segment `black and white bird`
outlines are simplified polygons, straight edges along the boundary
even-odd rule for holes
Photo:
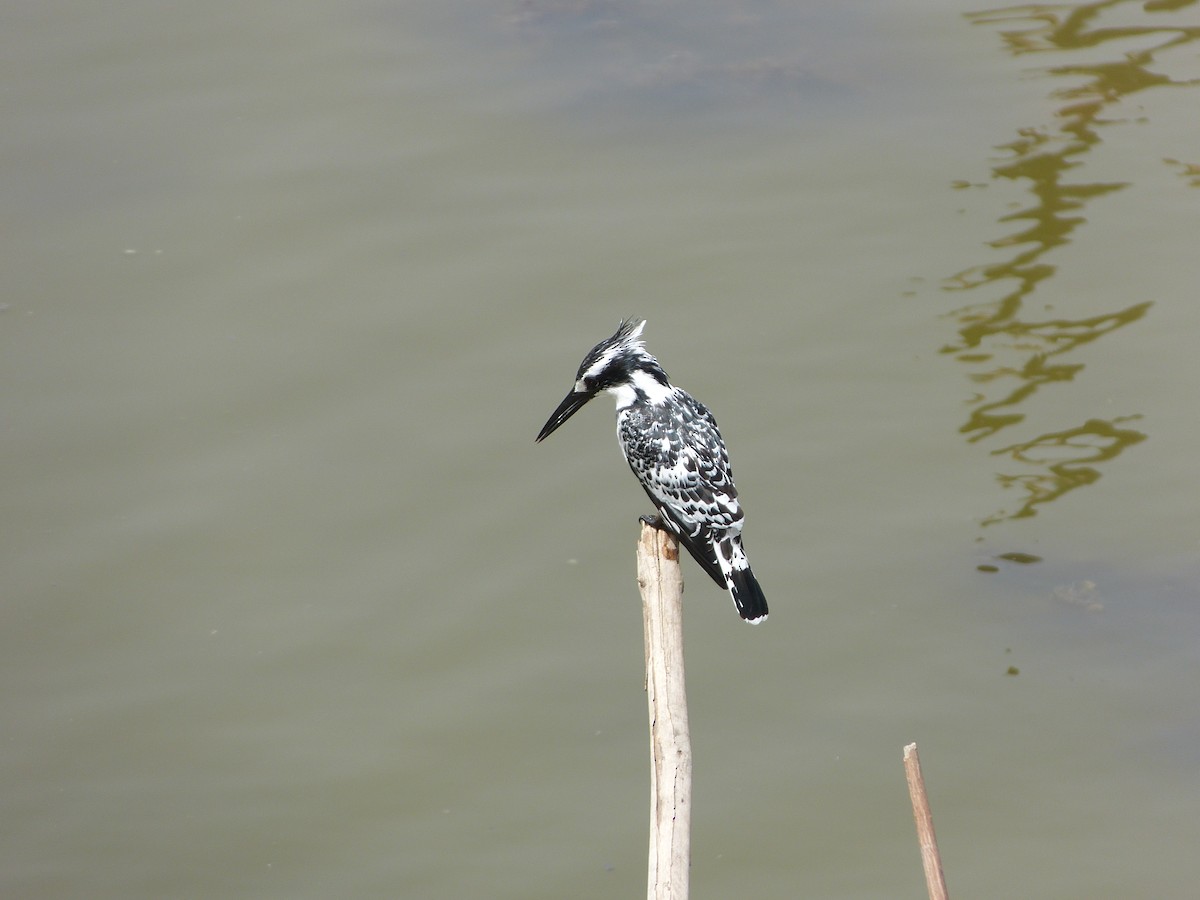
[[[708,575],[730,593],[741,618],[756,624],[768,618],[767,602],[745,554],[741,535],[744,520],[725,445],[715,420],[707,408],[683,390],[672,385],[658,361],[644,348],[641,336],[646,321],[631,319],[622,322],[615,334],[596,345],[583,359],[573,388],[546,422],[535,440],[541,442],[602,390],[615,396],[617,432],[623,455],[664,521]]]

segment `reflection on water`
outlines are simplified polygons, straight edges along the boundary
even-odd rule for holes
[[[718,114],[723,122],[749,115],[759,126],[773,120],[793,121],[818,106],[850,95],[870,62],[859,57],[854,30],[839,31],[830,27],[831,19],[817,4],[783,4],[750,0],[734,3],[690,3],[685,14],[679,4],[634,2],[623,0],[514,0],[496,16],[525,65],[541,72],[542,99],[556,108],[583,111],[593,126],[608,113],[624,123],[644,115],[676,122],[691,115]]]
[[[1050,96],[1061,103],[1053,126],[1020,128],[1015,139],[999,147],[1008,157],[992,169],[995,178],[1027,182],[1031,203],[998,221],[1019,226],[989,244],[992,248],[1011,253],[1004,261],[968,267],[946,281],[945,290],[996,293],[999,298],[963,306],[949,314],[958,324],[958,338],[943,349],[971,368],[970,378],[979,388],[961,431],[973,443],[1023,425],[1022,404],[1044,387],[1071,381],[1085,368],[1075,351],[1140,320],[1152,306],[1148,300],[1074,319],[1032,317],[1026,303],[1058,267],[1047,259],[1056,247],[1082,238],[1078,232],[1087,222],[1083,212],[1092,202],[1130,186],[1130,181],[1080,181],[1089,153],[1101,143],[1099,127],[1124,124],[1123,120],[1102,115],[1129,94],[1167,87],[1196,87],[1200,79],[1174,79],[1153,69],[1200,37],[1200,27],[1182,26],[1166,20],[1179,8],[1195,5],[1195,1],[1149,3],[1109,0],[1075,5],[1024,5],[969,14],[972,23],[999,26],[1006,49],[1014,55],[1086,51],[1087,62],[1052,65],[1043,70],[1047,75],[1069,78],[1072,85],[1054,90]],[[1147,435],[1123,425],[1138,418],[1130,413],[1110,419],[1090,417],[1044,434],[1024,436],[992,453],[1011,459],[1014,468],[997,476],[1002,487],[1023,493],[1014,509],[1001,510],[984,518],[983,524],[1035,515],[1038,507],[1100,478],[1096,465],[1113,459]],[[1177,160],[1165,160],[1194,185],[1197,167]],[[1103,28],[1098,20],[1121,6],[1125,24]],[[1097,61],[1097,47],[1110,51],[1105,61]]]
[[[1190,186],[1195,187],[1200,187],[1200,164],[1182,162],[1172,158],[1165,158],[1164,162],[1176,169],[1181,176],[1185,179]]]
[[[998,513],[984,520],[984,525],[1005,518],[1019,518],[1035,515],[1036,506],[1056,499],[1071,490],[1095,482],[1101,475],[1091,464],[1105,461],[1116,456],[1125,448],[1145,439],[1145,435],[1135,430],[1116,427],[1119,423],[1139,417],[1129,416],[1110,420],[1090,419],[1081,426],[1044,435],[993,452],[997,454],[1009,454],[1016,461],[1044,470],[1042,474],[999,475],[1000,484],[1005,488],[1020,487],[1026,491],[1026,500],[1016,513]]]

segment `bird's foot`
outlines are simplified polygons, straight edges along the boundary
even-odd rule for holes
[[[639,517],[639,521],[653,528],[660,530],[669,530],[667,525],[661,516],[654,514],[647,514]]]

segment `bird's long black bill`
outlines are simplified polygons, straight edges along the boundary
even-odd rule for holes
[[[591,399],[593,395],[585,392],[578,392],[572,391],[564,399],[549,418],[534,441],[540,442],[547,437],[571,417],[576,412]]]

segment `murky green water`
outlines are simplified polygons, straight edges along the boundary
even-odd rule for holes
[[[924,891],[901,762],[903,744],[919,741],[951,892],[974,897],[1190,897],[1199,881],[1200,537],[1195,473],[1198,304],[1197,3],[1123,3],[965,10],[960,4],[360,4],[37,6],[13,14],[0,34],[6,73],[0,367],[3,528],[0,893],[5,897],[613,897],[643,892],[648,772],[633,550],[644,499],[617,452],[608,402],[593,404],[542,446],[532,441],[587,349],[625,315],[645,315],[649,348],[722,422],[748,512],[747,543],[773,609],[766,627],[741,626],[727,599],[686,562],[691,717],[696,768],[692,884],[695,897],[920,897]]]

